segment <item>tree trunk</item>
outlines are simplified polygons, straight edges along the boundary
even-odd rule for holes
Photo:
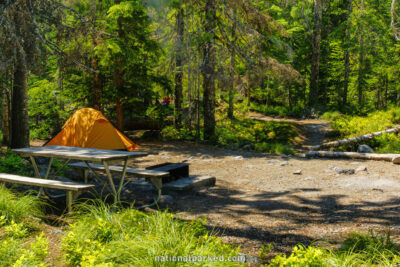
[[[123,105],[119,96],[117,96],[116,106],[117,108],[117,128],[121,131],[125,130],[124,129],[123,109]]]
[[[314,22],[313,37],[312,56],[311,69],[310,80],[309,103],[310,106],[314,106],[318,102],[319,92],[319,77],[320,55],[321,31],[322,14],[321,5],[321,0],[314,0]]]
[[[358,94],[358,103],[360,106],[363,102],[363,98],[364,82],[364,52],[365,54],[364,47],[364,38],[363,27],[361,26],[360,44],[359,59],[358,81],[358,88],[357,86]],[[362,0],[361,3],[361,12],[363,15],[364,11],[364,0]]]
[[[388,92],[389,80],[388,75],[386,72],[385,81],[385,90],[384,101],[384,105],[386,109],[387,106]]]
[[[92,67],[95,72],[94,71],[93,78],[93,107],[98,110],[102,109],[101,108],[100,99],[101,91],[100,74],[98,68],[98,57],[95,55],[93,55],[92,60]]]
[[[9,119],[10,104],[9,106],[10,102],[9,93],[4,88],[3,95],[4,114],[3,121],[3,138],[2,143],[5,145],[9,146],[10,142],[9,136],[10,130],[9,123],[10,117]]]
[[[228,97],[228,118],[232,120],[234,119],[234,112],[233,114],[234,109],[234,105],[233,100],[234,100],[235,74],[235,60],[236,54],[235,47],[231,46],[231,55],[230,62],[231,66],[230,71],[230,81]],[[232,10],[233,14],[233,21],[231,37],[232,39],[232,43],[235,44],[236,42],[236,13],[235,9]]]
[[[175,68],[175,109],[175,127],[180,129],[182,120],[182,109],[183,87],[182,83],[183,71],[183,64],[184,56],[183,52],[184,32],[185,28],[184,15],[184,11],[181,6],[178,10],[176,21],[177,31],[177,35],[175,55],[175,59],[176,63]]]
[[[247,105],[249,108],[251,101],[251,82],[250,84],[251,77],[250,72],[251,74],[251,65],[249,65],[246,75],[247,77],[247,95],[246,93],[247,99]]]
[[[383,131],[376,132],[364,135],[346,139],[324,143],[321,145],[312,147],[311,150],[317,150],[322,148],[335,147],[346,145],[354,143],[358,143],[362,141],[368,140],[380,135],[388,133],[396,133],[400,132],[400,127],[397,127]]]
[[[343,98],[342,102],[343,106],[347,105],[348,87],[349,83],[350,65],[350,54],[349,50],[351,38],[351,22],[350,20],[352,12],[352,0],[349,0],[348,8],[347,25],[346,47],[345,52],[345,64],[344,83]]]
[[[116,100],[117,122],[117,128],[121,131],[125,130],[124,129],[124,123],[123,108],[123,104],[121,100],[121,95],[123,95],[124,89],[124,80],[123,78],[124,74],[123,70],[119,67],[122,63],[122,59],[117,59],[115,63],[116,68],[114,76],[115,74],[116,94]],[[122,25],[121,18],[118,18],[118,38],[123,38],[124,34],[123,30],[122,29]],[[115,3],[118,4],[122,1],[116,0]]]
[[[189,15],[186,15],[186,45],[188,65],[188,89],[187,87],[188,95],[188,103],[189,107],[188,114],[189,112],[188,121],[188,127],[191,132],[192,129],[192,83],[193,85],[192,78],[193,80],[192,74],[192,70],[191,51],[190,42],[191,40],[189,32],[190,25],[189,22]],[[185,0],[186,14],[188,14],[188,8],[187,3]]]
[[[29,128],[28,105],[28,98],[27,94],[28,84],[28,75],[25,64],[19,62],[16,66],[14,74],[14,83],[12,95],[11,133],[11,148],[16,148],[29,147]]]
[[[346,152],[321,151],[310,151],[305,155],[308,157],[317,157],[338,158],[360,159],[369,160],[377,160],[390,161],[397,164],[399,163],[400,154],[384,154],[368,153]]]
[[[205,31],[210,37],[205,43],[203,53],[204,51],[203,67],[202,71],[203,77],[203,83],[204,127],[204,139],[208,140],[215,135],[215,67],[216,59],[215,42],[214,37],[216,29],[216,4],[215,0],[206,0],[205,9]]]
[[[101,90],[100,75],[98,66],[98,62],[99,60],[96,54],[93,54],[91,61],[92,69],[94,70],[93,77],[93,107],[98,110],[102,109],[101,108],[100,100],[101,96]],[[97,0],[92,0],[91,4],[92,4],[91,8],[93,20],[95,24],[97,20]],[[92,34],[92,50],[94,51],[98,44],[97,39],[97,33]],[[93,25],[94,28],[97,25]],[[116,1],[117,3],[120,1]]]

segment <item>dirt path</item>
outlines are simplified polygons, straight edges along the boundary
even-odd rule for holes
[[[305,140],[302,146],[302,150],[307,150],[310,146],[319,145],[323,142],[325,138],[327,133],[332,130],[329,125],[329,121],[320,120],[316,119],[296,119],[276,118],[268,116],[259,113],[253,112],[249,112],[248,118],[259,120],[270,121],[274,121],[291,122],[297,124],[302,129],[304,134]]]

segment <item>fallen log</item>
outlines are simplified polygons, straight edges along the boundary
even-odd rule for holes
[[[387,133],[396,133],[400,132],[400,126],[397,126],[397,127],[383,131],[376,132],[360,136],[350,138],[341,140],[324,143],[321,145],[313,146],[312,145],[311,150],[317,150],[325,148],[343,146],[341,145],[346,145],[354,143],[358,143],[365,140],[371,139],[377,136]]]
[[[338,158],[360,159],[369,160],[375,160],[390,161],[396,164],[400,164],[400,154],[385,154],[369,153],[347,152],[343,152],[323,151],[309,151],[306,155],[306,157],[317,157]]]

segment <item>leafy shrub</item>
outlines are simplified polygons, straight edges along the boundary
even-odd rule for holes
[[[165,140],[194,140],[195,135],[195,131],[193,130],[188,130],[190,129],[184,127],[179,129],[177,129],[173,126],[167,126],[163,128],[161,132],[162,138]]]
[[[226,119],[217,122],[216,132],[217,140],[217,144],[224,146],[247,148],[262,152],[294,154],[293,145],[300,143],[299,133],[298,129],[292,123],[271,121],[258,121],[250,119],[237,119],[233,121]]]
[[[397,266],[400,262],[400,253],[399,246],[390,241],[389,234],[383,235],[375,235],[371,232],[368,234],[363,234],[353,233],[344,241],[341,248],[337,250],[312,246],[306,247],[302,245],[298,245],[293,248],[292,252],[289,256],[281,254],[272,259],[270,263],[270,266],[327,266]]]
[[[331,123],[332,128],[336,130],[340,133],[342,138],[352,137],[385,130],[392,127],[396,124],[400,122],[400,108],[392,108],[386,111],[378,111],[371,113],[367,117],[355,116],[356,117],[345,115],[335,117]],[[400,153],[400,137],[394,134],[385,134],[364,142],[376,150],[376,152],[387,153]],[[354,150],[356,147],[344,147],[344,149]]]
[[[323,120],[327,120],[329,121],[337,119],[343,115],[338,111],[327,111],[329,112],[325,112],[323,115],[322,114],[320,118]]]
[[[157,212],[153,214],[146,214],[133,209],[122,210],[113,212],[99,201],[93,205],[85,204],[77,207],[80,214],[71,225],[62,241],[62,245],[66,255],[66,262],[71,265],[88,266],[113,264],[131,266],[155,266],[169,265],[190,266],[194,264],[181,262],[178,264],[157,262],[155,256],[197,255],[201,256],[212,255],[222,255],[226,256],[237,255],[238,251],[229,246],[222,243],[220,239],[209,235],[204,226],[204,221],[196,220],[188,223],[173,218],[172,214],[165,212]],[[199,266],[208,265],[200,262]]]
[[[16,153],[12,153],[11,150],[8,150],[4,152],[3,156],[1,156],[0,161],[0,172],[2,172],[21,175],[28,176],[32,175],[33,173],[32,167],[30,163],[17,154]]]
[[[8,238],[0,241],[0,266],[46,266],[43,262],[48,253],[48,240],[43,233],[35,237],[34,241],[28,245],[20,239]]]
[[[299,131],[292,123],[271,121],[258,121],[250,119],[234,119],[236,120],[223,119],[216,122],[215,139],[210,142],[223,147],[238,148],[250,150],[255,150],[261,152],[293,154],[294,153],[293,146],[299,144],[301,140],[299,137]],[[161,132],[164,139],[171,140],[193,140],[195,135],[195,130],[190,131],[186,128],[176,129],[172,126],[166,126]]]
[[[250,104],[250,110],[262,113],[266,115],[274,116],[287,117],[299,117],[304,114],[304,108],[300,106],[295,106],[291,108],[288,106],[279,106],[261,105],[257,103],[254,102]]]

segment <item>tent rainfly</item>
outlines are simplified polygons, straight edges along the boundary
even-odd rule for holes
[[[54,138],[47,143],[46,146],[55,145],[89,148],[116,150],[125,149],[123,150],[134,151],[138,146],[132,141],[112,125],[104,116],[100,111],[90,108],[83,108],[76,111],[66,122],[63,127],[61,132],[57,134]]]

